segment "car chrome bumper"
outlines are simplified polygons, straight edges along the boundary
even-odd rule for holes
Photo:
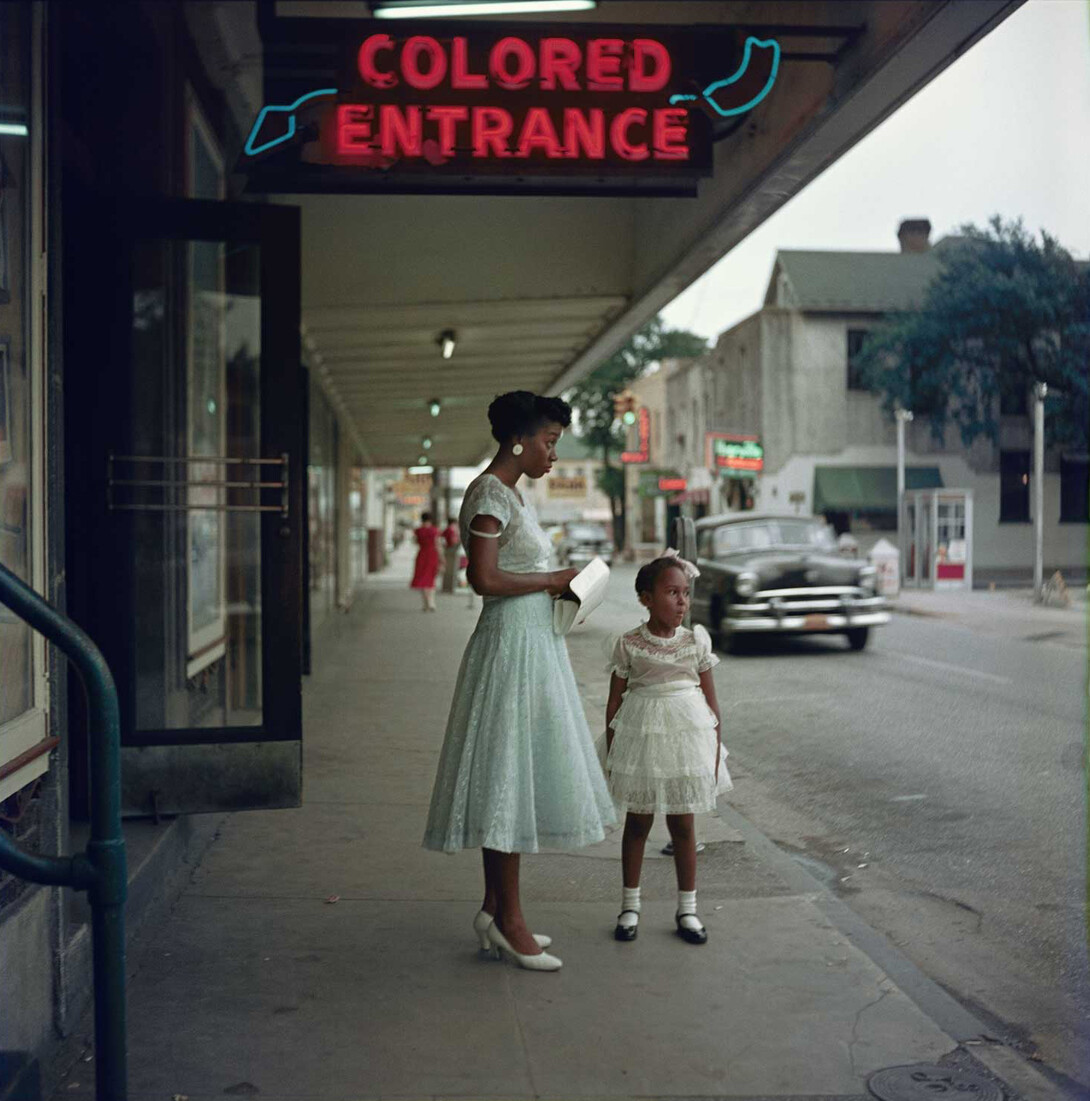
[[[804,633],[833,632],[885,624],[891,619],[886,600],[883,596],[858,597],[851,595],[835,595],[827,591],[815,590],[811,599],[794,599],[787,601],[761,593],[753,602],[729,605],[720,623],[720,630],[727,632],[785,632]]]

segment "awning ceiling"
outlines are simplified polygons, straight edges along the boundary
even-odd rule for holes
[[[814,474],[813,513],[817,514],[833,511],[897,511],[897,471],[895,466],[816,466]],[[906,490],[941,488],[943,484],[939,467],[912,466],[905,469]]]
[[[282,195],[274,198],[303,208],[303,322],[306,356],[369,464],[415,464],[425,435],[433,439],[432,458],[442,466],[479,462],[491,443],[484,411],[493,394],[516,387],[556,393],[581,377],[903,102],[1020,5],[1020,0],[794,0],[676,0],[672,2],[602,0],[596,10],[563,20],[623,24],[701,23],[762,28],[783,42],[783,60],[774,93],[715,143],[714,177],[700,181],[697,197],[598,196]],[[368,20],[366,5],[281,3],[274,6],[278,24],[302,17],[344,15],[347,36]],[[442,360],[435,340],[444,329],[454,329],[458,341],[452,358]],[[212,4],[221,22],[239,22],[242,5]],[[439,418],[430,417],[427,404],[435,397],[443,403]],[[240,80],[226,95],[238,113]]]

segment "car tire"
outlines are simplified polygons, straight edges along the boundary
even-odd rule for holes
[[[867,645],[869,639],[870,627],[851,628],[845,633],[850,647],[854,651],[862,651]]]

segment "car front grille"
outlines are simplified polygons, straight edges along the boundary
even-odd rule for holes
[[[870,609],[885,606],[884,598],[857,586],[809,587],[759,590],[749,601],[733,603],[729,611],[733,615],[767,615],[771,614],[792,615],[837,611],[847,606],[857,609]]]

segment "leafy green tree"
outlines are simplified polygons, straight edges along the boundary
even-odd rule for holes
[[[863,383],[882,394],[887,414],[899,405],[929,418],[934,436],[941,440],[950,421],[957,426],[966,447],[982,434],[998,442],[998,417],[1004,400],[1024,398],[1038,380],[1060,395],[1047,403],[1046,441],[1086,450],[1089,418],[1088,367],[1090,360],[1090,264],[1079,263],[1044,231],[1039,241],[1025,231],[1021,221],[1005,222],[997,216],[983,229],[968,224],[938,251],[940,268],[918,309],[891,317],[869,335],[855,363]]]
[[[614,417],[614,399],[632,382],[645,374],[651,365],[664,359],[700,356],[706,349],[706,340],[685,330],[667,328],[661,317],[656,316],[631,336],[626,343],[564,395],[578,414],[579,437],[602,455],[603,467],[598,476],[598,488],[610,498],[614,525],[614,543],[619,548],[623,547],[625,527],[624,473],[621,467],[611,460],[626,448],[626,431]]]

